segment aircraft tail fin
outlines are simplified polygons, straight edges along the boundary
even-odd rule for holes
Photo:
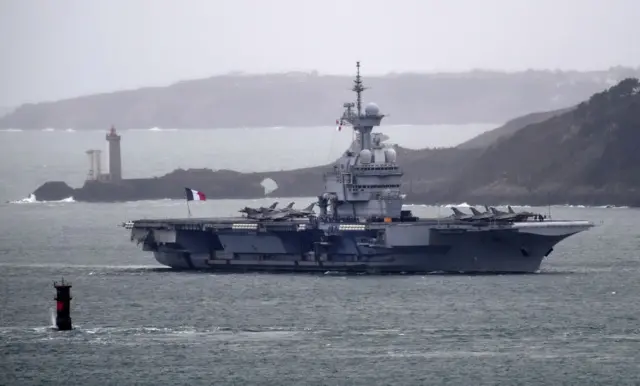
[[[458,216],[465,216],[465,213],[464,213],[457,208],[455,207],[451,207],[451,209],[457,217]]]
[[[295,202],[292,202],[288,204],[286,208],[289,209],[290,209],[294,206]]]
[[[508,206],[508,212],[511,213],[515,213],[511,206],[509,204]]]
[[[274,202],[270,207],[269,205],[269,209],[275,209],[278,204],[277,200],[276,202]]]
[[[313,210],[313,209],[316,204],[316,202],[314,202],[312,203],[302,210],[305,211],[309,211]]]
[[[476,208],[472,207],[470,207],[470,209],[474,215],[479,215],[481,214]]]

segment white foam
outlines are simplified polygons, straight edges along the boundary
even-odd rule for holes
[[[167,128],[165,129],[157,127],[153,127],[149,129],[147,130],[149,131],[156,132],[160,132],[171,131],[169,132],[177,131],[177,129],[171,129]]]
[[[14,204],[31,204],[54,203],[72,203],[76,202],[73,197],[69,197],[61,200],[47,201],[39,201],[37,200],[35,195],[31,193],[28,197],[21,199],[13,201],[9,201],[9,203]]]

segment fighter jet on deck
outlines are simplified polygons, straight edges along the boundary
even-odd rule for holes
[[[502,220],[518,222],[525,221],[530,217],[539,217],[540,215],[532,212],[524,211],[516,213],[509,205],[507,212],[501,211],[493,207],[490,208],[495,217],[493,217],[497,220]]]
[[[278,204],[278,202],[277,201],[268,207],[261,207],[257,208],[245,207],[238,211],[247,214],[247,216],[252,215],[265,214],[273,212],[277,210],[275,209]],[[289,207],[290,207],[294,204],[292,203],[291,203]]]
[[[453,212],[453,213],[452,217],[458,220],[465,221],[472,221],[473,219],[473,215],[465,213],[461,211],[458,208],[454,207],[450,207]]]
[[[476,209],[477,208],[471,207],[470,208],[471,212],[472,210],[473,215],[473,219],[478,220],[491,220],[494,218],[494,214],[490,212],[487,208],[486,212],[481,212]]]
[[[269,220],[273,221],[282,220],[295,217],[305,217],[313,213],[312,209],[313,205],[310,206],[301,210],[293,209],[294,202],[292,202],[284,208],[280,209],[275,209],[277,203],[275,203],[268,208],[258,208],[258,209],[246,207],[238,211],[246,214],[248,218],[259,220]]]
[[[278,202],[277,201],[268,207],[261,207],[257,209],[261,211],[261,212],[265,213],[274,211],[278,204]]]
[[[313,208],[316,204],[316,202],[311,203],[311,204],[304,208],[299,210],[297,209],[292,208],[293,204],[292,202],[287,208],[283,209],[283,211],[289,215],[291,217],[307,217],[307,216],[315,214],[313,210]]]
[[[490,221],[494,219],[494,214],[488,210],[484,213],[480,212],[476,209],[474,207],[470,207],[472,214],[465,213],[454,207],[451,208],[454,213],[452,216],[454,218],[461,221],[476,222],[483,222]]]

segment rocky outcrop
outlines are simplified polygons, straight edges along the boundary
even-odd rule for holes
[[[48,181],[50,182],[45,182],[42,186],[38,187],[33,193],[38,200],[43,201],[57,201],[72,197],[76,195],[77,190],[72,188],[66,183],[62,181]]]

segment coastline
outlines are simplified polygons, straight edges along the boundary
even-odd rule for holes
[[[322,187],[317,186],[325,167],[268,173],[242,173],[227,171],[209,171],[207,179],[188,179],[189,171],[184,171],[184,178],[177,178],[171,175],[147,179],[123,180],[118,183],[110,183],[89,181],[81,188],[73,188],[61,181],[47,182],[33,192],[37,201],[58,201],[71,198],[78,202],[122,202],[169,199],[184,199],[184,186],[190,186],[204,192],[209,199],[259,199],[273,197],[285,198],[292,197],[315,197]],[[560,188],[526,192],[524,187],[505,187],[502,191],[495,189],[491,192],[452,192],[446,189],[446,182],[442,182],[441,188],[423,191],[402,190],[406,196],[404,204],[427,205],[445,205],[454,202],[462,202],[480,206],[484,205],[499,206],[507,204],[525,206],[570,205],[632,207],[640,207],[640,195],[633,189],[615,191],[585,187]],[[262,182],[269,177],[278,183],[278,188],[266,194]],[[403,183],[406,188],[414,185],[410,181]]]

